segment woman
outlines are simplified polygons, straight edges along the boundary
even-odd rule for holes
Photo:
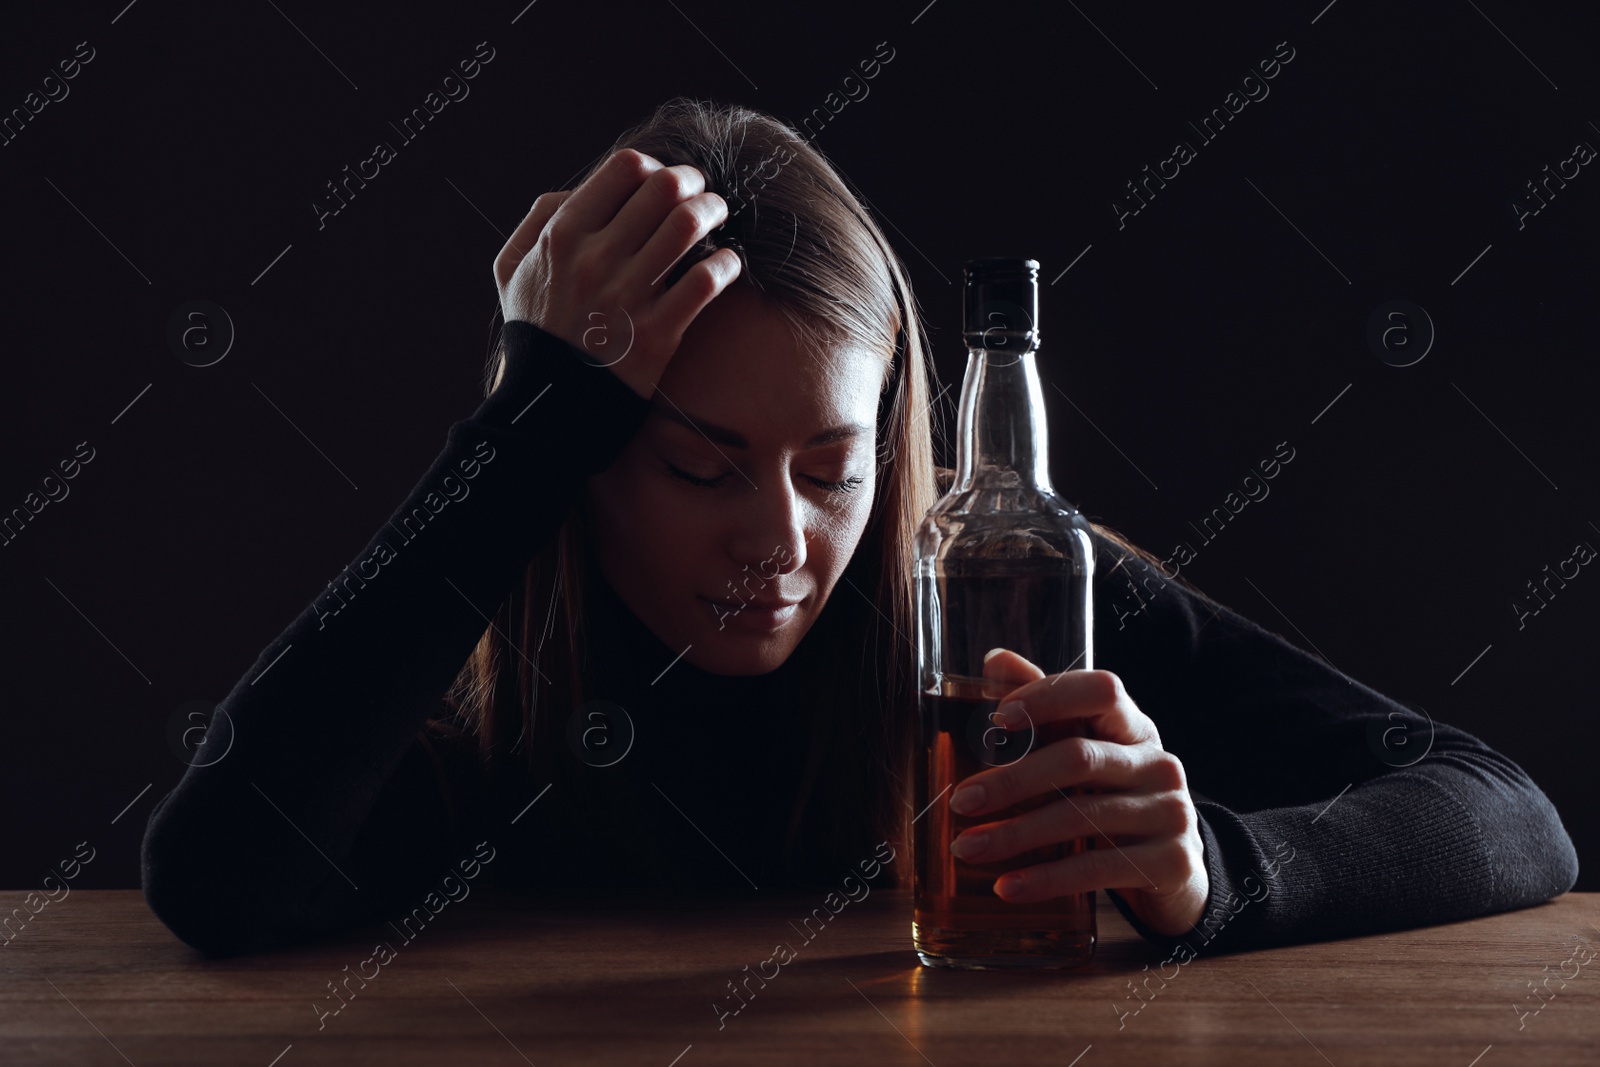
[[[914,690],[911,535],[937,496],[926,345],[900,262],[834,169],[793,130],[761,113],[676,99],[627,134],[572,190],[541,195],[494,262],[504,324],[478,411],[454,425],[436,462],[368,546],[260,656],[215,713],[207,745],[232,728],[226,757],[197,759],[151,814],[142,857],[149,906],[183,940],[212,953],[240,952],[320,937],[415,906],[475,841],[490,878],[531,893],[645,885],[660,891],[834,884],[871,862],[877,883],[909,886]],[[1016,681],[1033,720],[1085,716],[1094,736],[1055,743],[972,778],[988,795],[943,799],[973,816],[1076,783],[1094,793],[966,831],[955,846],[966,857],[997,862],[1043,843],[1096,835],[1110,845],[1000,879],[996,892],[1017,901],[1104,888],[1144,936],[1170,945],[1221,909],[1228,929],[1208,931],[1214,951],[1450,920],[1543,901],[1573,885],[1576,857],[1554,809],[1520,769],[1466,733],[1418,717],[1163,572],[1154,557],[1096,524],[1096,669],[1050,675],[1004,650],[985,669]],[[1387,738],[1402,725],[1426,757],[1396,759]]]

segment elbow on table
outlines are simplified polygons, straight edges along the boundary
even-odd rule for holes
[[[1441,726],[1441,736],[1426,759],[1399,774],[1422,773],[1447,790],[1464,810],[1477,836],[1491,882],[1481,905],[1485,912],[1527,907],[1561,896],[1575,886],[1579,871],[1578,854],[1554,804],[1528,773],[1508,756],[1492,750],[1476,737],[1458,741]]]
[[[142,839],[140,855],[141,887],[148,908],[179,939],[209,957],[232,956],[274,947],[292,939],[288,914],[282,899],[265,880],[229,876],[224,857],[206,847],[211,836],[205,828],[187,824],[165,809],[166,796],[154,808]]]
[[[1579,871],[1579,862],[1575,847],[1555,807],[1540,789],[1529,781],[1530,796],[1524,815],[1524,824],[1506,837],[1507,847],[1501,866],[1510,890],[1529,903],[1538,903],[1563,895],[1575,886]]]
[[[148,877],[142,882],[145,899],[150,909],[177,938],[208,957],[226,957],[244,954],[271,946],[247,935],[236,926],[218,919],[211,907],[189,887],[168,888],[173,884],[170,880],[153,881]]]
[[[1460,789],[1456,799],[1466,807],[1477,830],[1493,876],[1487,910],[1498,911],[1541,904],[1573,889],[1580,869],[1576,850],[1555,806],[1529,775],[1509,760],[1498,756],[1493,773],[1478,773],[1464,789],[1460,780],[1450,783]],[[1490,783],[1487,789],[1477,783]]]

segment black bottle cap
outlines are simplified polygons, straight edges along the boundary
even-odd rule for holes
[[[1022,354],[1038,347],[1038,262],[1030,258],[1006,257],[987,257],[967,260],[964,266],[963,338],[969,348],[983,347]]]

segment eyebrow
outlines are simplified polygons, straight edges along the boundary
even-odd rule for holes
[[[748,440],[733,430],[694,417],[675,409],[654,405],[651,412],[678,424],[695,430],[711,440],[737,449],[748,450],[750,446]],[[818,432],[805,441],[801,448],[813,448],[872,432],[872,428],[858,423],[846,423],[827,428]]]

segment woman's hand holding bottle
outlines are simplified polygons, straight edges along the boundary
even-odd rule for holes
[[[1065,738],[1037,748],[1013,762],[968,776],[951,795],[950,807],[968,818],[1002,810],[1044,793],[1055,800],[1014,817],[973,826],[957,837],[952,851],[970,862],[992,863],[1047,844],[1094,836],[1110,845],[1009,873],[997,881],[997,892],[1007,901],[1036,901],[1099,889],[1116,889],[1138,917],[1157,932],[1171,936],[1185,934],[1201,919],[1209,889],[1197,819],[1181,762],[1163,749],[1155,724],[1130,698],[1117,675],[1105,670],[1072,670],[1049,676],[1015,651],[1000,650],[985,661],[984,676],[1015,683],[996,710],[1001,726],[1012,730],[1072,719],[1082,719],[1091,736]],[[1077,785],[1094,792],[1072,798],[1061,791]],[[1021,707],[1014,723],[1004,713]],[[971,786],[981,786],[981,797],[966,792]]]
[[[528,321],[584,350],[648,400],[693,318],[739,275],[742,263],[733,249],[721,249],[696,263],[667,289],[661,282],[686,251],[729,217],[727,203],[716,193],[706,192],[704,175],[691,165],[667,166],[632,148],[615,152],[577,189],[543,193],[495,259],[494,272],[505,320]]]

